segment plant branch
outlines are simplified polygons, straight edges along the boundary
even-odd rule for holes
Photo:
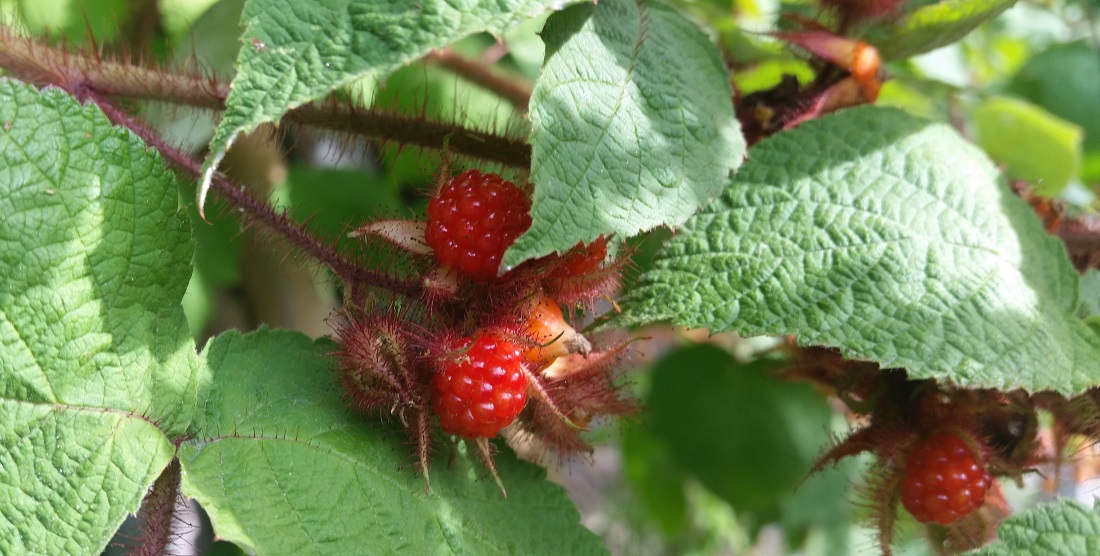
[[[220,197],[239,209],[244,217],[262,224],[288,240],[295,246],[330,268],[348,285],[359,283],[381,288],[400,294],[415,296],[420,290],[419,284],[413,281],[399,279],[387,274],[364,268],[314,236],[300,224],[289,218],[286,214],[275,211],[270,205],[254,197],[243,188],[233,184],[220,175],[214,174],[211,187]],[[112,122],[129,129],[158,151],[171,163],[196,178],[202,175],[201,164],[179,150],[170,146],[151,129],[95,92],[85,90],[82,100],[89,100],[98,105]]]
[[[531,148],[524,141],[472,129],[456,124],[373,109],[358,108],[332,100],[324,103],[305,105],[288,112],[284,120],[304,125],[353,134],[391,140],[398,143],[436,149],[448,148],[465,155],[514,167],[528,169],[531,163]]]
[[[433,51],[426,56],[427,61],[438,65],[494,93],[508,101],[521,111],[527,111],[532,89],[530,84],[520,80],[508,78],[493,71],[486,65],[457,54],[448,48]]]
[[[98,96],[150,100],[205,109],[224,110],[230,85],[213,76],[205,76],[193,71],[179,73],[106,60],[86,54],[65,51],[15,34],[11,29],[0,26],[0,65],[20,79],[37,84],[59,86],[80,99],[86,91],[94,91]],[[531,148],[524,140],[467,128],[459,125],[373,109],[357,108],[349,103],[333,101],[304,105],[288,112],[282,121],[433,149],[449,148],[461,154],[518,168],[530,168]]]
[[[99,57],[65,51],[16,34],[9,28],[0,25],[0,66],[16,77],[27,82],[61,87],[75,96],[82,90],[91,89],[102,95],[147,100],[153,100],[211,109],[222,109],[229,87],[211,77],[204,77],[195,73],[170,73],[125,63],[108,62]]]

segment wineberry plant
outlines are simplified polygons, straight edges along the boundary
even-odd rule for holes
[[[1100,543],[1100,515],[1083,493],[1100,460],[1100,222],[1094,213],[1100,169],[1100,26],[1089,0],[392,0],[57,0],[0,2],[0,554],[490,554],[857,553],[1095,554]]]

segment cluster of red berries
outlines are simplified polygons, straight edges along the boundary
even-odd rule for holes
[[[617,285],[623,262],[609,259],[605,238],[499,273],[503,255],[531,225],[530,202],[522,188],[493,174],[469,170],[445,182],[429,200],[426,223],[391,221],[369,223],[353,235],[379,237],[424,261],[422,297],[401,302],[409,318],[395,318],[392,305],[378,310],[369,305],[348,314],[348,322],[341,331],[343,376],[350,403],[362,410],[396,414],[417,442],[422,471],[426,471],[431,421],[446,433],[473,440],[492,470],[488,440],[512,425],[524,438],[538,440],[559,455],[587,449],[577,430],[593,416],[622,414],[634,410],[634,403],[621,397],[611,375],[623,352],[623,343],[594,353],[588,340],[567,323],[559,305],[582,306],[609,294]]]
[[[483,331],[475,338],[466,340],[467,350],[445,362],[432,384],[433,408],[444,431],[466,437],[491,437],[513,422],[522,410],[526,399],[527,380],[523,370],[527,361],[545,363],[569,352],[569,346],[576,333],[564,320],[561,310],[552,299],[540,294],[535,303],[517,309],[524,324],[522,332],[530,345],[524,347],[497,331]],[[504,252],[531,226],[530,202],[519,187],[497,175],[469,170],[445,183],[428,204],[425,240],[440,265],[454,269],[458,274],[478,283],[495,284],[505,281],[511,273],[498,274]],[[553,268],[555,276],[579,276],[596,271],[607,256],[606,242],[601,239],[562,258]]]

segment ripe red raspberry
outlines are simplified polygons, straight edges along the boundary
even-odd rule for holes
[[[993,479],[971,447],[957,434],[944,431],[932,435],[913,448],[908,456],[902,484],[902,502],[906,509],[919,521],[924,523],[935,522],[945,526],[969,514],[982,505]]]
[[[483,174],[476,170],[469,170],[447,182],[429,202],[427,211],[428,217],[425,240],[433,251],[438,262],[456,269],[462,274],[477,282],[495,282],[500,280],[497,273],[503,254],[519,235],[531,226],[530,202],[521,189],[495,174]]]
[[[526,401],[527,378],[523,371],[523,350],[519,345],[492,334],[483,333],[471,342],[467,339],[463,344],[469,346],[466,351],[445,362],[432,381],[432,405],[444,432],[469,438],[492,438],[504,427],[512,423],[523,409]]]

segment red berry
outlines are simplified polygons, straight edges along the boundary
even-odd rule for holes
[[[523,409],[526,401],[527,378],[523,371],[523,349],[517,344],[491,334],[481,334],[471,342],[467,339],[464,343],[469,346],[464,352],[445,362],[440,372],[435,375],[432,384],[432,405],[444,432],[469,438],[492,438],[504,427],[512,423]]]
[[[993,479],[980,460],[962,437],[950,432],[939,432],[927,438],[912,449],[908,456],[902,486],[902,502],[906,509],[919,521],[924,523],[935,522],[945,526],[969,514],[982,505]]]
[[[607,243],[605,238],[601,236],[588,245],[579,244],[561,257],[561,261],[555,266],[551,272],[552,277],[559,278],[565,278],[584,275],[596,271],[607,257]]]
[[[495,174],[483,174],[476,170],[469,170],[447,182],[429,202],[425,241],[433,251],[438,262],[456,269],[465,276],[477,282],[493,282],[501,280],[497,274],[503,254],[511,246],[515,239],[531,226],[530,203],[523,191],[514,184]]]

